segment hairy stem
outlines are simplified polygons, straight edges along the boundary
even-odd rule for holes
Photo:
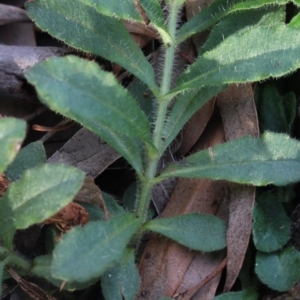
[[[158,164],[162,154],[163,144],[162,135],[167,113],[167,110],[170,98],[166,96],[169,92],[171,88],[171,84],[176,46],[175,41],[177,17],[180,7],[176,5],[172,5],[170,8],[170,16],[168,25],[168,29],[173,41],[172,45],[167,45],[165,51],[165,55],[159,96],[157,97],[158,107],[156,117],[155,127],[153,133],[153,143],[157,150],[158,150],[156,154],[149,154],[147,167],[146,170],[144,180],[141,184],[141,193],[137,204],[136,215],[146,221],[148,209],[150,201],[152,189],[154,185],[152,181],[155,177]]]

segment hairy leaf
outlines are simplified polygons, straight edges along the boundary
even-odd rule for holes
[[[139,289],[140,280],[138,271],[135,264],[135,258],[133,249],[126,249],[126,251],[121,262],[116,266],[107,270],[101,278],[101,286],[103,294],[106,300],[133,300]]]
[[[4,172],[7,166],[12,162],[20,148],[22,140],[25,138],[26,128],[26,124],[24,121],[12,118],[2,118],[0,121],[0,174]]]
[[[155,219],[146,223],[143,227],[145,229],[160,233],[172,239],[185,246],[195,250],[205,251],[206,252],[219,250],[226,247],[226,225],[224,221],[212,215],[198,214],[185,214],[167,218]]]
[[[291,221],[287,216],[282,206],[275,196],[268,193],[265,193],[260,195],[254,208],[253,213],[253,240],[255,245],[257,249],[263,252],[270,252],[275,251],[279,249],[285,245],[288,241],[290,237],[291,231]]]
[[[179,6],[184,4],[185,0],[166,0],[166,1],[170,6],[174,5]]]
[[[84,282],[93,278],[96,278],[103,274],[112,265],[121,261],[124,254],[125,248],[132,236],[141,224],[141,220],[136,218],[131,214],[124,214],[116,218],[113,218],[107,221],[97,221],[89,223],[83,227],[74,228],[64,235],[56,247],[53,253],[52,272],[53,277],[66,281],[71,281]]]
[[[277,5],[273,6],[267,5],[269,6],[262,7],[258,9],[244,10],[239,11],[232,14],[223,19],[217,24],[213,27],[210,34],[205,43],[201,49],[201,54],[210,50],[211,50],[221,43],[230,36],[247,29],[247,27],[252,26],[268,26],[282,24],[285,20],[286,13],[285,6],[279,6]]]
[[[296,115],[296,111],[297,103],[296,98],[293,92],[289,92],[283,96],[279,94],[276,87],[274,83],[268,83],[262,87],[261,91],[256,100],[257,110],[260,122],[259,123],[261,131],[262,133],[266,130],[278,132],[290,133],[291,127]]]
[[[171,93],[192,88],[198,88],[202,86],[235,83],[241,83],[257,81],[265,79],[269,77],[279,77],[300,67],[300,31],[283,23],[279,25],[250,26],[245,29],[228,37],[214,49],[206,52],[179,77],[176,88]]]
[[[271,4],[277,4],[282,5],[288,2],[285,0],[252,0],[248,1],[240,0],[233,0],[229,1],[225,0],[216,0],[208,7],[203,10],[186,23],[179,29],[177,39],[179,43],[185,40],[189,37],[210,27],[229,14],[241,10],[247,10],[260,7]]]
[[[226,86],[214,86],[190,90],[185,93],[178,96],[175,102],[168,115],[166,123],[163,130],[164,148],[160,150],[163,152],[167,148],[183,127],[198,109],[200,109],[206,102],[226,88]]]
[[[291,289],[295,283],[299,281],[300,277],[300,252],[291,247],[283,250],[284,251],[269,253],[269,254],[261,252],[257,253],[255,268],[255,272],[263,283],[267,285],[272,289],[282,292]]]
[[[21,179],[11,184],[7,192],[0,202],[0,236],[17,229],[24,229],[36,223],[39,223],[52,216],[69,203],[78,192],[84,179],[84,173],[73,167],[54,164],[45,164],[25,171]]]
[[[150,144],[150,125],[148,119],[130,95],[116,80],[112,74],[102,71],[94,62],[90,62],[74,56],[68,56],[63,58],[51,58],[35,66],[26,73],[26,77],[36,88],[41,100],[53,110],[58,112],[80,123],[93,132],[100,136],[126,158],[139,173],[142,168],[142,164],[140,150],[134,138],[138,138]]]
[[[122,0],[122,3],[118,0],[102,1],[104,0],[81,0],[79,1],[87,5],[91,6],[97,10],[102,14],[112,17],[116,17],[121,19],[133,21],[142,21],[142,19],[137,10],[134,4],[134,1],[130,0]]]
[[[255,138],[247,136],[201,151],[171,165],[156,179],[157,182],[170,177],[207,178],[219,180],[226,180],[241,183],[247,183],[259,186],[270,184],[281,185],[289,184],[300,180],[300,143],[284,134],[279,134],[270,132],[266,132],[259,138]]]
[[[51,274],[51,268],[52,256],[50,255],[42,255],[37,257],[33,260],[33,266],[31,270],[32,274],[36,275],[40,277],[44,278],[55,286],[60,288],[62,284],[61,280],[55,279]],[[73,282],[66,282],[63,288],[65,290],[71,291],[84,289],[93,284],[97,280],[93,279],[83,283]]]
[[[126,213],[126,211],[119,205],[118,204],[116,200],[111,196],[103,192],[102,191],[103,198],[105,202],[105,204],[110,215],[110,217],[116,217]]]
[[[47,32],[56,38],[77,49],[99,55],[106,59],[117,63],[142,80],[155,90],[157,89],[155,79],[153,68],[147,60],[140,49],[135,43],[123,25],[122,21],[100,14],[94,9],[86,5],[79,1],[59,0],[37,0],[26,2],[26,9],[30,18],[43,30]]]
[[[30,143],[30,144],[20,150],[20,151],[13,162],[8,168],[6,172],[7,178],[8,176],[11,181],[14,181],[20,178],[25,170],[32,168],[41,164],[47,163],[46,162],[46,155],[44,147],[42,142],[41,141],[37,141],[37,142]]]
[[[164,44],[166,45],[173,42],[171,37],[168,31],[165,26],[166,22],[161,6],[161,1],[157,0],[138,0],[145,11],[145,12],[150,21],[149,25],[154,27],[160,35]]]
[[[91,6],[95,9],[102,14],[107,16],[119,18],[124,20],[142,22],[150,22],[150,25],[154,27],[158,31],[162,38],[165,44],[171,41],[171,38],[166,29],[164,17],[160,4],[158,0],[138,0],[136,5],[133,0],[122,0],[121,2],[118,0],[107,1],[99,0],[79,0],[87,5]]]

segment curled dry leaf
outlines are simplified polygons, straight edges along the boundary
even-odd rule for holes
[[[156,31],[151,27],[144,24],[138,22],[134,22],[124,21],[124,24],[127,29],[129,33],[134,34],[138,34],[142,35],[147,36],[153,39],[158,39],[159,37]]]
[[[227,234],[227,275],[224,290],[229,291],[234,283],[241,269],[244,260],[250,237],[252,225],[252,214],[255,198],[255,187],[235,184],[230,184],[229,224]],[[219,108],[223,122],[226,139],[227,141],[239,138],[245,135],[250,135],[255,137],[259,136],[258,120],[254,100],[253,90],[250,84],[240,86],[232,85],[217,97],[217,104]]]
[[[8,268],[7,271],[16,281],[24,292],[25,292],[29,295],[31,299],[38,300],[55,300],[57,299],[53,297],[46,293],[45,291],[35,284],[32,283],[24,279],[17,274],[12,268]]]
[[[0,197],[2,197],[6,192],[10,184],[10,182],[3,173],[2,175],[1,173],[0,178]]]
[[[83,226],[84,225],[89,221],[89,217],[87,211],[80,205],[76,203],[72,202],[70,204],[65,207],[56,214],[42,223],[47,224],[55,224],[56,227],[63,233],[64,233],[69,230],[73,227],[79,225]]]

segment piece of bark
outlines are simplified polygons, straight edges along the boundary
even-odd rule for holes
[[[32,67],[37,63],[42,61],[51,56],[63,56],[71,51],[60,48],[48,47],[7,46],[0,44],[0,98],[8,100],[22,100],[31,101],[34,97],[32,92],[27,90],[27,83],[23,75],[25,71]]]
[[[224,291],[229,291],[233,285],[241,269],[245,256],[251,234],[252,222],[252,212],[255,200],[255,187],[251,186],[235,184],[231,183],[229,190],[230,195],[229,214],[229,221],[227,233],[227,274]],[[225,91],[217,96],[217,102],[223,122],[226,139],[228,141],[247,135],[258,137],[259,133],[258,121],[252,88],[250,84],[240,86],[232,85]]]
[[[23,73],[27,70],[32,67],[37,63],[42,61],[49,57],[56,56],[62,56],[70,53],[70,50],[65,49],[61,48],[51,47],[31,47],[23,46],[25,47],[12,46],[0,45],[0,71],[8,74],[12,74],[17,76],[23,78]]]
[[[27,12],[23,9],[21,9],[17,7],[9,5],[0,4],[0,25],[8,24],[18,22],[22,22],[26,21],[29,22],[31,21],[27,14]]]
[[[48,162],[53,163],[59,162],[74,166],[84,171],[86,175],[95,178],[105,170],[108,166],[121,157],[116,151],[100,138],[91,132],[84,128],[82,128],[59,150],[54,153],[48,160]]]
[[[32,23],[27,23],[23,22],[21,23],[14,23],[0,26],[0,43],[5,45],[18,46],[28,46],[35,47],[36,45],[35,35],[33,25]]]
[[[22,7],[27,0],[2,0],[1,3],[4,4],[15,6],[20,7]]]

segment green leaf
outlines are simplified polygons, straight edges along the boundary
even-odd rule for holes
[[[106,193],[102,192],[103,199],[105,203],[105,205],[109,213],[110,218],[112,218],[117,217],[121,215],[126,214],[126,212],[119,204],[118,206],[117,200],[112,197]],[[104,213],[102,209],[94,204],[79,201],[77,202],[81,205],[88,211],[90,220],[93,221],[97,221],[104,220]]]
[[[100,13],[107,16],[119,18],[124,20],[140,22],[144,22],[144,21],[137,8],[135,5],[133,0],[122,0],[122,3],[118,0],[105,1],[101,0],[80,0],[81,2],[94,8]],[[158,0],[139,0],[140,6],[144,11],[145,17],[149,19],[151,25],[157,30],[161,37],[164,43],[166,44],[171,42],[171,38],[165,26],[165,20],[161,6]]]
[[[57,287],[61,287],[62,283],[62,281],[54,278],[51,274],[51,268],[52,256],[50,255],[43,255],[36,257],[33,261],[33,266],[31,270],[31,273],[37,276],[44,278],[55,286]],[[93,279],[83,283],[75,282],[66,282],[63,288],[63,290],[72,291],[84,289],[96,282],[97,280]]]
[[[173,41],[166,27],[166,21],[161,6],[162,5],[159,0],[138,0],[145,11],[145,12],[150,21],[150,26],[153,26],[157,31],[159,33],[162,40],[165,45],[171,44],[174,42]]]
[[[6,267],[7,263],[9,263],[10,258],[8,257],[7,256],[4,260],[0,261],[0,295],[2,295],[2,287],[3,277],[3,273],[5,269],[4,268]]]
[[[291,231],[291,221],[287,216],[282,206],[276,198],[276,197],[266,192],[260,195],[257,201],[253,211],[253,238],[255,246],[257,249],[263,252],[270,252],[275,251],[279,249],[287,243],[290,237]]]
[[[255,138],[247,136],[201,151],[173,164],[169,165],[166,169],[154,182],[159,182],[164,179],[171,177],[204,178],[233,181],[239,183],[246,183],[261,186],[270,184],[279,185],[286,185],[300,180],[300,143],[284,134],[279,134],[270,132],[266,132],[259,138]]]
[[[236,83],[241,83],[257,81],[272,77],[278,77],[295,70],[300,67],[300,32],[299,30],[284,24],[279,25],[251,26],[235,34],[228,37],[214,49],[206,52],[180,76],[177,82],[177,87],[171,93],[192,88],[198,88],[202,86],[206,86]]]
[[[297,15],[293,17],[289,24],[289,26],[291,26],[295,28],[298,28],[299,30],[300,26],[300,13],[297,14]],[[299,1],[294,1],[294,3],[297,3],[298,6],[300,3]]]
[[[297,103],[294,93],[290,92],[284,95],[280,95],[277,90],[275,83],[267,83],[262,89],[261,94],[257,99],[256,103],[259,120],[260,131],[263,132],[267,130],[277,132],[282,132],[289,133],[291,129],[292,124],[296,116],[296,111]]]
[[[136,208],[136,204],[137,194],[139,193],[138,186],[136,182],[135,182],[131,184],[124,193],[122,201],[123,202],[123,206],[126,211],[134,213]],[[151,202],[148,208],[147,216],[147,220],[150,220],[154,218],[157,214],[156,210],[152,202]]]
[[[78,201],[74,201],[83,207],[87,212],[89,217],[89,221],[97,221],[104,220],[104,215],[103,211],[99,207],[94,204],[92,204],[84,202]]]
[[[20,148],[22,142],[25,137],[26,131],[26,123],[21,120],[13,118],[1,118],[0,121],[0,174],[4,172],[7,166],[12,162]]]
[[[122,201],[123,203],[124,208],[128,211],[134,213],[135,209],[135,204],[138,191],[138,186],[136,182],[133,182],[126,190],[124,193]]]
[[[80,123],[90,130],[100,136],[126,158],[139,173],[143,170],[142,161],[139,147],[133,138],[139,138],[150,145],[150,125],[148,119],[127,91],[118,83],[113,75],[107,72],[102,71],[97,64],[82,59],[74,56],[68,56],[61,58],[51,58],[41,63],[36,65],[26,73],[26,77],[30,83],[34,84],[42,101],[52,109]]]
[[[292,288],[295,283],[299,281],[300,277],[300,253],[296,250],[291,247],[283,250],[283,251],[271,253],[267,254],[267,253],[258,252],[256,258],[255,271],[258,276],[263,283],[267,285],[272,289],[282,292],[286,291]]]
[[[137,8],[132,0],[122,0],[122,5],[120,5],[120,1],[118,0],[105,1],[101,0],[79,0],[87,5],[91,6],[96,9],[99,13],[111,17],[116,17],[125,20],[130,21],[141,22],[145,22],[140,14]],[[143,11],[144,16],[143,17],[149,19],[150,23],[157,31],[160,35],[165,45],[166,44],[173,42],[166,28],[164,15],[158,0],[139,0],[140,6],[139,6]]]
[[[81,0],[79,1],[89,6],[91,6],[102,14],[107,15],[105,16],[116,17],[125,20],[134,21],[138,21],[142,22],[142,19],[137,10],[134,4],[134,1],[130,0],[122,0],[122,3],[118,0],[102,1],[104,0]]]
[[[247,289],[242,291],[236,292],[231,292],[220,295],[214,298],[214,300],[257,300],[259,295],[258,294],[258,293],[251,289]]]
[[[250,26],[268,26],[279,25],[285,21],[286,11],[285,12],[286,6],[279,6],[267,6],[259,8],[260,9],[242,10],[231,14],[222,20],[212,28],[211,32],[203,47],[198,51],[202,54],[216,47],[226,39],[230,36],[236,34],[245,30]]]
[[[151,124],[152,124],[154,120],[153,121],[154,110],[155,112],[156,99],[148,88],[147,85],[139,80],[135,79],[127,88],[133,99],[137,102],[139,106],[146,115],[148,118]]]
[[[166,123],[163,130],[164,147],[160,151],[163,153],[170,144],[178,134],[186,123],[198,109],[199,109],[208,101],[227,87],[225,86],[213,86],[203,88],[190,90],[178,96],[168,115]]]
[[[266,5],[273,4],[277,4],[282,5],[287,3],[289,1],[283,0],[246,0],[248,1],[240,0],[233,0],[229,1],[225,0],[216,0],[208,7],[204,9],[199,13],[197,14],[179,29],[177,39],[178,43],[181,43],[189,37],[210,27],[215,24],[227,15],[233,12],[241,10],[247,10],[261,7]]]
[[[135,297],[138,292],[140,283],[140,279],[138,271],[135,264],[135,256],[134,249],[126,249],[126,251],[121,262],[116,266],[107,270],[101,278],[101,286],[103,294],[106,300],[131,300]]]
[[[105,204],[107,208],[110,215],[110,217],[117,217],[121,215],[126,214],[126,211],[117,203],[116,199],[115,199],[109,195],[103,192],[102,191],[102,195],[105,202]]]
[[[0,202],[0,236],[16,229],[24,229],[36,223],[39,223],[52,216],[69,203],[78,192],[84,179],[84,173],[73,167],[55,164],[45,164],[25,171],[21,179],[11,184],[7,192]]]
[[[148,222],[143,226],[143,229],[157,232],[172,239],[181,244],[192,249],[207,252],[219,250],[226,247],[226,225],[224,221],[212,215],[198,214],[188,214],[184,215],[179,215],[174,217],[155,219]]]
[[[25,170],[32,168],[41,164],[47,163],[46,162],[46,155],[44,147],[42,142],[40,141],[36,141],[38,142],[31,143],[25,147],[21,149],[12,164],[10,164],[6,172],[6,176],[12,181],[15,181],[21,177]]]
[[[166,4],[167,2],[171,7],[173,5],[180,6],[184,4],[185,0],[166,0]]]
[[[131,214],[123,214],[116,218],[113,218],[107,221],[103,221],[91,222],[83,227],[74,228],[64,235],[56,247],[53,253],[52,270],[52,276],[67,282],[70,281],[84,282],[93,278],[97,278],[105,272],[110,267],[114,264],[120,262],[123,256],[124,251],[132,236],[140,226],[142,221]]]
[[[151,65],[146,59],[141,50],[133,40],[121,21],[98,13],[96,10],[78,1],[45,0],[27,1],[26,8],[29,16],[40,28],[56,38],[77,49],[99,55],[108,60],[115,62],[123,67],[149,85],[153,90],[157,90],[155,79],[154,71]]]

